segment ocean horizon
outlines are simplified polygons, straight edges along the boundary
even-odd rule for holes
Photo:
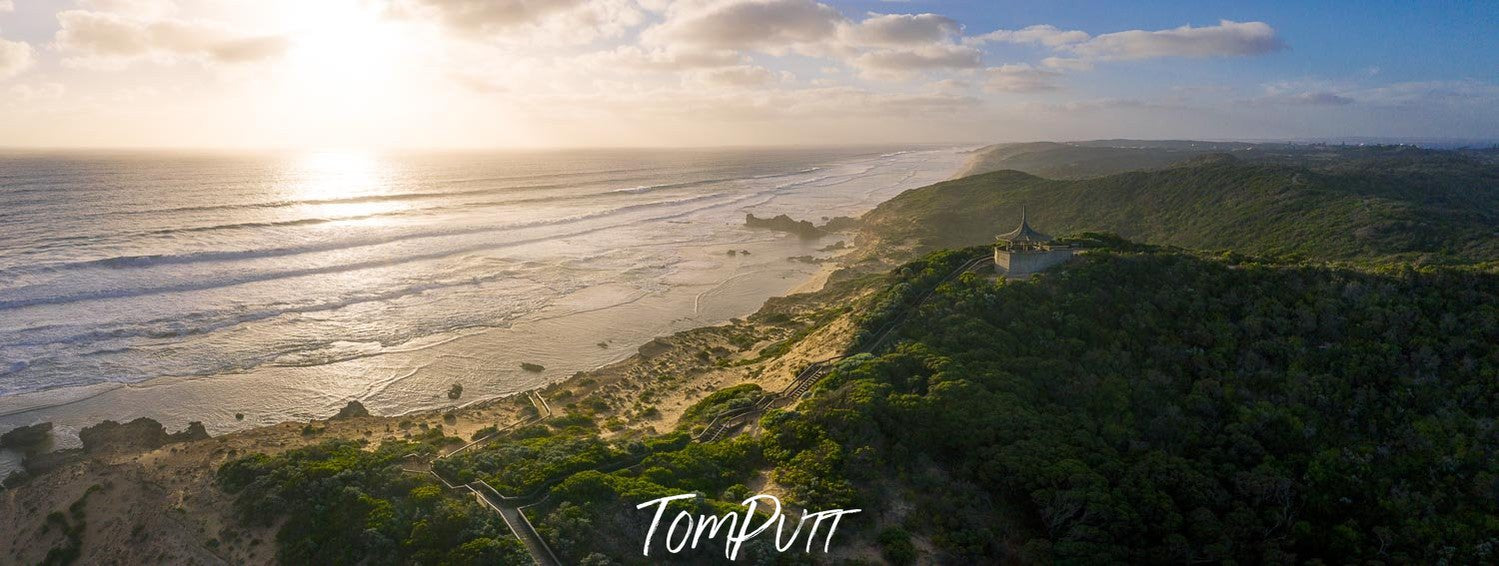
[[[845,236],[810,239],[742,226],[745,214],[790,216],[815,222],[859,214],[902,191],[946,179],[960,167],[966,147],[901,147],[578,150],[495,152],[0,152],[0,386],[0,421],[7,426],[54,421],[64,437],[98,420],[150,416],[173,426],[203,420],[214,433],[326,414],[353,399],[382,414],[397,414],[455,404],[442,393],[455,381],[467,388],[464,402],[525,390],[626,357],[651,337],[749,314],[766,299],[797,287],[820,269],[788,257],[834,255],[824,249]],[[520,362],[542,365],[543,372],[522,371]]]

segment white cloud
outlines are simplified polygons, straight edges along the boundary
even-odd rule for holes
[[[670,71],[677,71],[734,66],[748,63],[748,58],[734,50],[716,49],[645,48],[627,44],[612,50],[587,54],[579,58],[584,65],[601,69],[616,69]]]
[[[33,48],[26,42],[11,41],[0,38],[0,79],[5,79],[13,77],[30,68],[35,61]]]
[[[1343,106],[1353,104],[1355,100],[1344,95],[1329,91],[1307,91],[1303,92],[1290,92],[1267,94],[1259,97],[1239,100],[1239,103],[1249,106]]]
[[[878,78],[898,78],[908,76],[912,73],[933,69],[971,69],[981,67],[982,52],[973,47],[954,45],[930,45],[907,50],[880,50],[862,54],[853,59],[852,63],[868,75]]]
[[[66,88],[61,84],[53,82],[34,84],[18,84],[11,87],[8,91],[13,98],[25,102],[56,99],[60,97],[66,92]]]
[[[1189,57],[1196,58],[1261,55],[1284,49],[1284,44],[1271,26],[1262,22],[1237,22],[1223,20],[1216,26],[1193,27],[1189,25],[1173,29],[1156,31],[1131,30],[1100,35],[1084,42],[1068,45],[1064,48],[1085,59],[1100,60],[1132,60],[1167,57]]]
[[[263,60],[280,55],[289,46],[286,37],[271,35],[238,35],[215,24],[167,18],[159,19],[143,19],[112,13],[69,9],[56,15],[61,28],[56,32],[54,44],[60,50],[73,56],[64,62],[76,66],[118,67],[133,61],[147,59],[170,63],[183,58],[218,63],[241,63]]]
[[[471,92],[482,94],[497,94],[510,92],[511,89],[494,79],[476,74],[455,72],[448,75],[449,79]]]
[[[846,25],[843,29],[845,40],[852,44],[864,46],[889,47],[915,46],[950,42],[951,39],[961,33],[963,27],[957,22],[947,17],[935,14],[926,13],[913,15],[905,14],[871,14],[869,18],[855,24]]]
[[[1085,32],[1073,30],[1062,30],[1052,25],[1034,25],[1018,30],[998,30],[981,35],[964,39],[965,43],[980,44],[991,42],[996,42],[1022,44],[1037,44],[1054,48],[1083,42],[1090,39],[1090,35]]]
[[[944,79],[930,84],[930,89],[935,92],[947,94],[952,94],[967,92],[971,86],[968,82],[955,79]]]
[[[92,11],[111,12],[141,18],[152,18],[163,17],[178,12],[178,7],[173,0],[78,0],[78,6]]]
[[[763,67],[751,65],[740,65],[731,67],[707,69],[692,73],[688,79],[693,82],[712,87],[721,87],[740,88],[764,86],[779,81],[780,75],[775,72]]]
[[[1499,85],[1471,80],[1449,80],[1447,81],[1423,81],[1394,83],[1372,88],[1346,92],[1346,95],[1357,100],[1379,105],[1428,107],[1438,105],[1449,105],[1483,107],[1499,105]]]
[[[391,13],[401,17],[413,17],[435,21],[449,29],[469,37],[504,43],[553,44],[584,44],[603,38],[619,36],[626,31],[644,23],[644,14],[639,4],[631,0],[396,0]]]
[[[834,38],[845,19],[836,9],[811,0],[729,0],[698,6],[669,8],[664,22],[643,32],[642,39],[647,44],[666,46],[686,46],[711,49],[751,49],[776,54],[791,52],[822,52],[829,40]]]
[[[12,0],[0,0],[0,12],[10,12],[14,10],[14,5]]]
[[[1335,106],[1352,104],[1354,100],[1345,96],[1330,92],[1304,92],[1284,97],[1284,101],[1291,103],[1305,105],[1330,106]]]
[[[1060,73],[1035,68],[1027,64],[1009,64],[985,69],[986,81],[984,87],[986,91],[991,92],[1025,93],[1055,90],[1059,88],[1054,81]]]
[[[1093,69],[1093,62],[1075,58],[1053,57],[1047,57],[1041,61],[1042,66],[1054,69],[1070,71],[1086,71]]]

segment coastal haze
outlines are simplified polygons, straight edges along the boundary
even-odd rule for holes
[[[356,398],[379,414],[399,414],[521,391],[628,356],[652,337],[749,314],[766,299],[810,282],[822,267],[793,257],[834,255],[825,249],[851,234],[809,238],[743,226],[745,215],[789,214],[803,220],[858,215],[900,192],[949,178],[967,158],[961,147],[884,148],[837,149],[611,150],[485,153],[385,154],[352,151],[282,154],[83,153],[17,152],[0,157],[6,179],[0,200],[5,216],[0,239],[0,429],[52,420],[63,438],[102,419],[154,418],[175,429],[199,419],[213,432],[327,415]],[[456,403],[445,396],[453,382],[466,388]],[[542,372],[522,371],[521,362],[544,365]]]

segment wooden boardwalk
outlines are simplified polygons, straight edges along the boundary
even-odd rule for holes
[[[511,531],[522,543],[536,564],[543,566],[562,566],[561,562],[524,515],[523,509],[538,502],[528,498],[506,497],[482,480],[461,485],[452,484],[434,470],[428,472],[446,487],[456,490],[467,490],[483,505],[498,513]],[[513,429],[553,416],[552,409],[543,397],[534,390],[526,392],[527,397],[537,409],[538,416],[518,421],[438,457],[442,459],[456,455],[473,447],[487,442]],[[405,470],[409,472],[422,473],[416,470]]]
[[[536,564],[543,566],[562,566],[561,561],[525,516],[523,510],[544,500],[544,493],[551,483],[528,496],[513,497],[504,495],[482,480],[462,485],[454,485],[433,471],[432,475],[449,488],[469,491],[484,505],[498,513],[512,532],[523,544]],[[699,442],[713,442],[732,435],[738,428],[772,408],[795,404],[813,385],[830,371],[838,361],[849,356],[842,355],[810,363],[785,387],[777,393],[763,396],[750,406],[725,411],[714,418],[694,439]],[[871,353],[878,351],[902,323],[934,294],[937,287],[972,269],[990,258],[986,255],[966,262],[946,277],[875,334],[876,338],[860,351]],[[552,409],[543,397],[533,390],[526,393],[538,412],[538,416],[519,421],[443,455],[439,459],[449,457],[491,440],[515,428],[553,416]]]
[[[486,483],[480,481],[464,486],[471,490],[481,502],[499,513],[506,524],[524,545],[536,563],[541,566],[562,566],[561,562],[524,515],[523,510],[536,503],[523,504],[516,498],[507,498]]]

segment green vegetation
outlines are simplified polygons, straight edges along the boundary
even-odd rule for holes
[[[944,286],[902,329],[903,343],[892,353],[848,359],[818,386],[820,393],[796,412],[766,416],[764,450],[778,483],[801,501],[820,509],[899,498],[914,507],[900,526],[957,561],[1180,562],[1290,563],[1303,560],[1474,563],[1494,560],[1499,514],[1499,439],[1492,427],[1499,392],[1499,275],[1449,268],[1360,270],[1262,263],[1238,257],[1210,258],[1178,253],[1099,251],[1053,275],[1025,282],[997,283],[971,275]],[[901,554],[897,535],[879,536],[882,548]]]
[[[560,426],[537,425],[521,428],[511,435],[512,440],[479,450],[474,450],[434,463],[434,469],[451,481],[468,482],[482,479],[503,493],[514,495],[528,494],[543,487],[550,481],[581,471],[624,459],[628,454],[626,450],[597,437],[592,427],[568,426],[569,422],[564,420],[553,423]]]
[[[1204,143],[1187,146],[1164,146],[1140,147],[1136,142],[1128,142],[1126,147],[1098,145],[1102,142],[1083,143],[1033,142],[992,145],[977,151],[959,177],[964,177],[1002,170],[1013,170],[1053,179],[1079,179],[1103,176],[1132,171],[1163,168],[1205,153],[1248,149],[1254,145],[1239,143]]]
[[[960,177],[1005,170],[1012,170],[1052,179],[1081,179],[1106,176],[1127,172],[1166,168],[1211,153],[1229,153],[1244,161],[1305,166],[1315,168],[1435,155],[1455,155],[1494,163],[1499,162],[1499,152],[1493,149],[1436,151],[1397,145],[1339,145],[1229,142],[1121,140],[1096,140],[1064,143],[1048,142],[1013,143],[991,145],[976,151]]]
[[[498,515],[436,483],[429,475],[405,473],[398,466],[409,454],[429,455],[436,449],[431,445],[387,439],[376,451],[365,451],[355,442],[332,441],[274,456],[255,455],[226,463],[217,474],[220,487],[235,495],[240,518],[253,524],[271,524],[282,517],[286,519],[277,533],[278,560],[290,564],[518,564],[530,559],[520,544],[509,532]]]
[[[1164,170],[1120,174],[1085,180],[1050,180],[1015,171],[1001,171],[941,183],[905,193],[879,206],[863,218],[868,249],[900,262],[910,259],[909,253],[982,244],[1018,225],[1022,205],[1028,207],[1034,225],[1053,234],[1083,231],[1113,232],[1135,240],[1200,249],[1226,249],[1269,256],[1362,260],[1411,259],[1432,262],[1467,262],[1499,259],[1499,239],[1493,236],[1499,213],[1499,168],[1490,160],[1459,153],[1409,149],[1364,159],[1334,160],[1314,166],[1248,162],[1223,155],[1202,157],[1188,164]]]
[[[943,247],[882,276],[852,271],[836,275],[820,295],[773,299],[752,319],[763,332],[732,331],[729,341],[743,353],[765,343],[751,360],[729,361],[730,349],[698,347],[683,354],[723,367],[773,359],[843,314],[855,313],[849,352],[800,405],[764,414],[753,432],[704,445],[687,433],[765,393],[752,383],[714,392],[687,409],[675,433],[603,438],[597,426],[620,431],[626,417],[657,418],[657,390],[646,388],[635,405],[610,413],[611,404],[582,395],[556,415],[432,465],[453,482],[483,480],[509,496],[548,496],[527,514],[566,563],[697,563],[723,552],[715,543],[678,555],[639,555],[650,516],[634,507],[649,499],[689,492],[699,496],[672,508],[720,515],[767,484],[793,508],[871,510],[841,525],[837,542],[892,563],[1491,563],[1499,559],[1499,486],[1499,276],[1488,262],[1498,260],[1499,177],[1493,152],[1436,152],[1406,148],[1255,148],[1208,156],[1166,169],[1063,182],[1005,170],[910,191],[865,216],[861,246],[895,259]],[[496,516],[396,466],[408,454],[427,460],[448,437],[422,423],[418,442],[386,441],[374,452],[337,441],[275,457],[255,455],[227,463],[218,475],[252,521],[289,517],[278,538],[283,562],[460,563],[524,559]],[[975,273],[946,278],[1000,232],[1013,228],[1024,203],[1040,229],[1065,233],[1091,251],[1062,268],[1026,280],[1000,281]],[[743,549],[750,563],[804,563],[805,555],[777,553],[759,538]],[[1160,244],[1233,252],[1187,252],[1128,241],[1105,230]],[[1161,142],[1148,147],[1191,157],[1191,142]]]
[[[545,367],[539,364],[524,362],[520,363],[520,367],[524,370],[530,372],[539,372],[544,371]]]
[[[728,411],[746,408],[752,406],[754,402],[764,395],[764,391],[758,384],[750,383],[745,383],[716,391],[689,407],[683,414],[678,423],[679,428],[689,427],[693,425],[704,425],[720,414]]]
[[[1060,270],[1025,281],[997,281],[975,274],[941,282],[976,250],[938,252],[895,271],[893,284],[861,305],[863,337],[909,311],[890,349],[844,359],[794,411],[771,411],[760,420],[760,433],[700,445],[681,432],[632,440],[599,438],[590,416],[570,414],[516,430],[503,439],[434,464],[438,472],[457,481],[483,479],[507,495],[550,494],[532,515],[538,529],[568,564],[606,556],[626,564],[645,563],[638,550],[650,517],[635,504],[688,491],[701,496],[675,508],[722,515],[751,492],[756,476],[767,473],[789,505],[808,509],[859,508],[882,510],[844,523],[837,544],[864,544],[895,565],[931,559],[955,563],[1301,562],[1474,563],[1494,561],[1499,519],[1499,443],[1492,422],[1499,400],[1499,275],[1472,268],[1332,267],[1166,251],[1093,234],[1089,254]],[[350,525],[374,524],[402,558],[434,564],[438,539],[453,553],[467,540],[509,541],[473,510],[419,543],[397,537],[430,511],[414,510],[437,486],[391,470],[403,454],[430,455],[430,445],[388,443],[372,453],[338,442],[273,458],[257,455],[224,466],[219,478],[253,517],[291,516],[280,541],[286,559],[346,562],[372,555]],[[743,385],[707,396],[687,417],[699,420],[760,393]],[[777,554],[759,539],[744,548],[750,560],[802,560],[801,554]],[[689,553],[651,556],[690,564],[723,551],[712,544]]]
[[[50,548],[40,564],[44,566],[65,566],[75,563],[81,554],[85,527],[86,503],[90,495],[103,489],[101,484],[93,484],[83,494],[70,505],[68,515],[55,511],[48,515],[42,529],[43,534],[54,528],[59,529],[64,538],[62,545]]]

